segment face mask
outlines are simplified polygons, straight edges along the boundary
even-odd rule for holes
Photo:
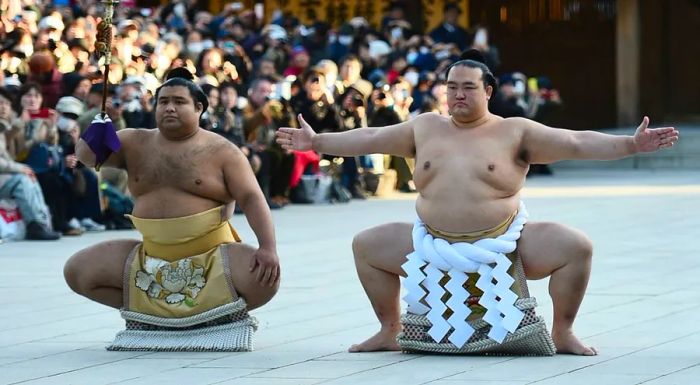
[[[404,77],[406,80],[408,82],[414,87],[418,84],[419,76],[418,72],[413,71],[409,71],[404,74]]]
[[[203,49],[209,49],[214,47],[214,43],[212,40],[208,39],[206,40],[204,40],[201,42]]]
[[[410,51],[412,52],[407,53],[406,57],[407,61],[408,64],[411,65],[413,64],[418,56],[418,52],[414,51]]]
[[[234,53],[235,51],[236,43],[233,41],[229,41],[226,41],[221,44],[220,48],[227,53]]]
[[[174,6],[173,11],[173,12],[176,16],[183,17],[185,10],[185,8],[183,4],[181,2]]]
[[[422,46],[421,48],[420,46],[419,52],[420,50],[420,54],[426,55],[427,54],[431,51],[430,50],[428,47]]]
[[[188,43],[187,48],[188,52],[195,54],[199,54],[203,51],[204,47],[202,42],[190,42],[192,43]]]
[[[343,45],[347,45],[345,46],[352,44],[354,38],[350,35],[340,35],[338,38],[338,42]]]

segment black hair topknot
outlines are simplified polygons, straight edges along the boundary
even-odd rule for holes
[[[166,81],[175,78],[180,78],[185,79],[190,81],[194,81],[194,76],[187,68],[183,67],[178,67],[169,71],[166,76]]]
[[[472,60],[486,65],[486,61],[484,56],[481,51],[480,51],[476,49],[469,49],[464,51],[463,51],[460,56],[460,60]]]
[[[475,49],[470,49],[462,52],[459,60],[451,64],[445,71],[445,79],[447,79],[452,68],[459,66],[465,66],[465,67],[481,69],[482,73],[482,79],[484,83],[484,87],[491,86],[495,92],[498,85],[496,78],[486,64],[484,55],[479,51]]]

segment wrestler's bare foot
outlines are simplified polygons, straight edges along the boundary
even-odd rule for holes
[[[574,335],[571,329],[568,329],[561,332],[555,331],[552,332],[552,337],[558,354],[567,354],[591,356],[599,354],[595,348],[586,346]]]
[[[396,337],[400,331],[400,329],[386,329],[382,328],[378,333],[363,342],[359,344],[353,345],[347,350],[352,353],[359,352],[384,351],[396,351],[401,349],[396,341]]]

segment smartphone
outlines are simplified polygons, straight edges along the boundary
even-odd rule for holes
[[[37,112],[30,112],[30,119],[45,119],[49,117],[49,109],[47,108],[42,108]]]

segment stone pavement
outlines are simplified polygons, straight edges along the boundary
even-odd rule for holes
[[[390,199],[324,206],[290,206],[275,213],[283,275],[281,292],[268,306],[253,313],[260,321],[255,353],[174,353],[108,352],[103,348],[124,325],[117,312],[72,294],[62,279],[62,267],[68,256],[88,244],[116,237],[134,237],[134,232],[90,234],[53,243],[20,242],[0,244],[0,288],[3,294],[0,310],[0,384],[319,384],[493,384],[700,384],[700,219],[700,171],[642,171],[566,170],[553,177],[529,179],[524,197],[533,220],[553,220],[584,230],[595,243],[593,276],[575,328],[579,336],[602,352],[598,357],[557,356],[548,358],[429,356],[397,353],[347,354],[346,347],[373,334],[379,328],[354,272],[350,246],[353,234],[367,227],[389,221],[413,221],[413,196],[403,195]],[[551,305],[546,280],[530,282],[532,294],[539,299],[540,309],[551,327]],[[240,215],[232,219],[247,240],[254,239]]]

